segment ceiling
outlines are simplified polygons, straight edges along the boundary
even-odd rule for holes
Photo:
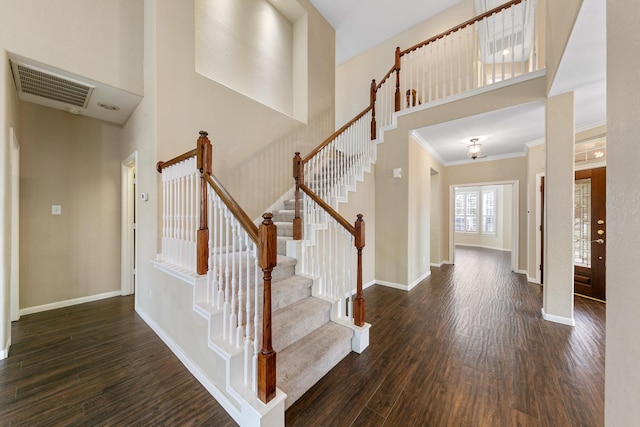
[[[486,160],[524,155],[530,145],[542,142],[544,137],[544,103],[532,103],[418,129],[414,132],[444,164],[454,164],[472,161],[466,157],[466,147],[472,137],[481,137]],[[575,93],[575,126],[577,131],[604,124],[606,120],[606,2],[599,0],[584,0],[583,4],[555,78],[550,95],[555,95],[571,91]],[[315,7],[320,11],[336,30],[336,60],[338,64],[421,22],[458,3],[458,0],[396,0],[391,8],[386,0],[349,1],[329,0],[311,0]],[[483,2],[493,6],[494,1]]]

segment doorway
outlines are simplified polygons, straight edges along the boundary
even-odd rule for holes
[[[137,211],[136,182],[138,158],[137,152],[134,152],[123,161],[121,165],[121,232],[121,294],[125,295],[134,294],[136,286],[136,278],[138,261],[137,250]]]
[[[519,249],[519,181],[509,181],[491,182],[450,186],[449,245],[449,259],[455,265],[455,244],[485,247],[492,249],[511,250],[511,270],[520,274],[518,267]],[[485,198],[493,197],[496,202],[500,193],[500,211],[493,213],[494,229],[484,229],[485,225],[492,224],[488,219],[488,214],[483,207]],[[469,201],[470,207],[474,205],[473,198],[474,193],[477,198],[477,219],[467,218],[469,212],[473,217],[473,211],[467,210],[467,196],[458,197],[458,205],[456,210],[456,196],[457,188],[460,195],[470,191],[472,193]],[[508,242],[500,245],[495,244],[500,227],[503,231],[500,235],[504,243],[505,235]],[[462,229],[470,234],[466,242],[460,239]],[[504,207],[504,194],[508,194],[507,203],[510,206]],[[464,197],[465,201],[464,207],[460,203]],[[478,231],[474,233],[474,222]],[[471,224],[471,230],[466,226]],[[505,213],[508,213],[508,217],[504,217]],[[481,240],[477,243],[477,237]],[[481,236],[485,230],[485,235]]]
[[[575,293],[602,301],[606,300],[605,274],[606,264],[606,167],[575,171],[574,202],[574,243],[573,247],[574,269],[574,289]]]
[[[573,235],[574,285],[574,293],[601,301],[606,301],[606,285],[605,281],[606,271],[606,166],[597,168],[577,170],[575,174],[574,195],[574,226]],[[544,197],[545,185],[544,176],[540,176],[539,222],[540,226],[539,231],[538,246],[540,277],[542,283],[544,264]]]

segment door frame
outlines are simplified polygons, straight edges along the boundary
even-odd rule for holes
[[[138,163],[138,152],[136,151],[122,161],[121,166],[121,295],[129,295],[135,293],[136,283],[136,268],[139,264],[138,259],[138,229],[129,225],[138,224],[138,210],[136,205],[137,200],[134,177],[139,176]]]
[[[454,185],[450,185],[449,192],[449,258],[451,264],[455,264],[455,198],[455,187],[469,187],[499,185],[512,185],[512,239],[511,262],[511,270],[517,273],[524,273],[518,269],[519,249],[519,180],[509,180],[505,181],[493,181],[477,183],[469,183]]]
[[[10,145],[11,149],[10,158],[10,179],[11,205],[11,216],[10,265],[10,321],[16,321],[20,319],[19,293],[20,289],[19,282],[19,229],[20,211],[19,207],[20,201],[20,146],[14,128],[10,126]]]
[[[540,227],[542,224],[542,220],[544,213],[542,210],[542,197],[540,189],[541,183],[541,178],[546,176],[544,172],[536,173],[536,230],[535,234],[536,250],[536,277],[539,284],[542,283],[543,278],[540,273],[540,266],[543,261],[542,256],[542,237],[540,231]],[[606,160],[601,162],[597,162],[576,166],[574,166],[574,172],[583,170],[606,167]]]

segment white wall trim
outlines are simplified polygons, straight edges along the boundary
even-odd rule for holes
[[[366,289],[377,284],[377,282],[378,281],[375,280],[371,281],[363,285],[363,289]]]
[[[200,276],[189,270],[180,268],[180,267],[161,261],[156,261],[152,260],[151,262],[154,267],[184,282],[193,286],[195,285],[196,281]],[[158,254],[158,259],[161,259],[161,254]]]
[[[431,271],[429,270],[424,274],[409,285],[405,285],[397,283],[378,280],[375,281],[376,284],[392,288],[406,291],[410,291],[431,275]]]
[[[210,379],[206,375],[184,352],[178,344],[173,341],[157,323],[138,306],[136,306],[135,311],[156,334],[170,349],[174,354],[189,371],[205,388],[214,398],[236,422],[241,423],[241,414],[236,407]]]
[[[37,313],[71,306],[104,299],[121,296],[121,291],[119,290],[88,296],[62,301],[31,307],[25,308],[20,310],[20,315],[25,315]]]
[[[137,201],[138,185],[135,186],[136,190],[132,193],[129,185],[133,174],[132,169],[135,168],[135,179],[140,176],[139,170],[138,153],[136,150],[121,162],[121,295],[128,295],[135,292],[135,273],[131,274],[134,269],[134,265],[139,267],[138,246],[132,242],[139,242],[137,228],[132,230],[127,226],[132,222],[138,225],[139,209],[136,209]]]
[[[575,326],[575,320],[572,318],[563,317],[549,314],[548,315],[545,311],[543,307],[541,311],[543,319],[552,322],[566,325],[571,326]]]
[[[141,307],[136,304],[135,311],[167,346],[196,379],[240,426],[273,427],[279,427],[284,425],[284,403],[287,396],[280,389],[276,387],[276,397],[268,403],[264,404],[256,398],[254,402],[243,401],[239,402],[240,408],[215,385],[209,378],[189,357],[182,349]],[[246,399],[246,396],[240,396],[241,399]]]

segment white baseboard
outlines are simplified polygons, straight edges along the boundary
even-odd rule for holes
[[[366,289],[376,284],[378,282],[374,280],[372,281],[371,281],[363,285],[363,289]]]
[[[248,402],[240,402],[240,409],[230,400],[189,357],[182,349],[146,312],[136,305],[135,311],[170,349],[188,370],[223,408],[240,426],[249,425],[259,427],[279,427],[284,425],[284,403],[287,396],[280,389],[276,389],[276,397],[265,405],[256,398],[254,403]]]
[[[9,349],[11,345],[11,339],[10,337],[7,341],[5,348],[1,349],[0,352],[0,360],[6,359],[7,358],[9,353]]]
[[[189,371],[205,388],[214,398],[236,422],[241,423],[242,418],[240,413],[235,406],[209,378],[204,373],[165,332],[154,320],[143,311],[140,307],[136,306],[135,311],[171,350],[181,362]]]
[[[431,271],[427,271],[427,272],[410,284],[409,285],[405,285],[392,282],[378,280],[374,283],[384,286],[405,291],[409,291],[413,289],[425,279],[431,275]]]
[[[552,322],[571,326],[575,326],[575,321],[573,318],[569,318],[553,315],[547,314],[544,309],[543,307],[541,311],[543,319]]]
[[[528,282],[529,282],[540,285],[540,280],[536,277],[532,277],[527,274],[526,274]]]
[[[31,307],[18,310],[20,315],[27,315],[51,310],[100,300],[114,297],[121,296],[121,290],[113,291],[100,294],[83,297],[62,301]]]

